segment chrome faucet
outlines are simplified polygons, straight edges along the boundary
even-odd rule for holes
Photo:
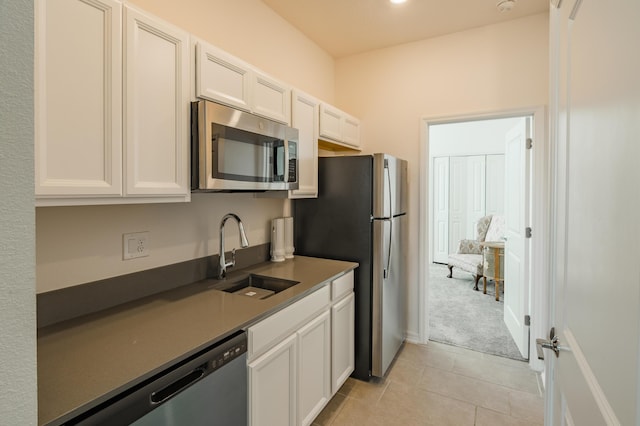
[[[237,222],[239,230],[241,247],[244,248],[248,247],[249,245],[241,219],[236,214],[228,213],[221,220],[219,232],[219,270],[218,279],[224,279],[226,275],[226,268],[235,266],[235,247],[232,251],[232,258],[230,262],[226,262],[224,244],[224,227],[226,222],[229,218],[233,218]]]

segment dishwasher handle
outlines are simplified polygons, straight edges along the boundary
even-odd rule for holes
[[[151,393],[150,398],[151,405],[157,405],[162,403],[204,377],[206,374],[206,364],[199,367],[159,390]]]

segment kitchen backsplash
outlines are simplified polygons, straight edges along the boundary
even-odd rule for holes
[[[256,246],[270,242],[270,222],[273,217],[282,216],[286,201],[281,199],[257,198],[252,194],[233,193],[229,194],[193,194],[191,203],[90,206],[58,207],[43,207],[36,209],[36,257],[37,293],[42,293],[201,258],[210,255],[218,254],[220,221],[227,212],[237,213],[242,220],[251,246]],[[148,232],[147,248],[150,256],[123,260],[123,233]],[[227,227],[225,234],[225,246],[227,250],[240,247],[237,230]]]

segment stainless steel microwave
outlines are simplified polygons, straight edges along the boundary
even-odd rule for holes
[[[298,189],[298,130],[274,121],[208,101],[201,100],[191,104],[192,191],[262,191]]]

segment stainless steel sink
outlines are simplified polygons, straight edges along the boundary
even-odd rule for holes
[[[253,274],[248,274],[234,279],[228,278],[214,286],[215,289],[231,293],[238,294],[258,299],[264,299],[277,293],[287,289],[299,283],[298,281],[295,281],[272,277]]]

